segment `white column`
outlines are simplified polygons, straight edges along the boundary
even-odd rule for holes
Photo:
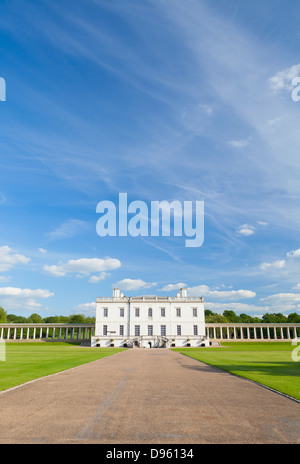
[[[17,329],[15,326],[14,331],[14,337],[13,335],[14,341],[17,337]]]
[[[247,338],[249,341],[250,337],[250,331],[248,326],[247,328]]]
[[[65,338],[67,341],[68,337],[68,328],[66,328],[65,331]]]
[[[281,339],[285,338],[284,337],[283,333],[283,329],[284,328],[280,327],[280,331]]]
[[[55,338],[55,332],[56,328],[54,326],[53,328],[52,337],[53,341]]]
[[[34,327],[33,334],[33,338],[35,341],[36,337],[36,327]]]
[[[42,339],[42,326],[40,329],[40,334],[39,338]]]
[[[46,340],[48,340],[49,336],[49,327],[47,327],[46,330]]]
[[[2,326],[1,331],[1,337],[0,338],[3,339],[4,329]]]
[[[243,331],[243,327],[241,327],[240,330],[241,335],[241,339],[244,339]]]
[[[59,340],[61,340],[62,336],[62,329],[60,326],[59,331]]]
[[[216,329],[217,328],[213,327],[214,339],[216,339]]]

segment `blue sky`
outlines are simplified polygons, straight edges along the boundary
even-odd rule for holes
[[[300,307],[300,202],[300,134],[299,129],[300,103],[292,100],[292,79],[300,74],[299,40],[299,7],[295,1],[181,0],[88,0],[36,1],[2,0],[0,17],[1,77],[5,78],[7,89],[6,102],[0,102],[0,137],[1,169],[0,198],[0,303],[8,312],[27,316],[34,312],[46,315],[81,313],[94,315],[96,296],[111,296],[113,286],[119,286],[128,296],[143,294],[175,295],[179,287],[186,286],[190,295],[204,295],[207,308],[220,313],[227,309],[259,316],[267,312],[299,313]],[[117,201],[120,192],[127,192],[129,201],[205,201],[205,241],[201,248],[185,248],[183,237],[99,237],[96,233],[96,205],[103,200]]]

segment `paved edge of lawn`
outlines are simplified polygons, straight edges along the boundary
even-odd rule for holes
[[[300,400],[277,390],[273,388],[261,383],[243,376],[234,373],[220,367],[218,367],[212,364],[210,364],[201,360],[188,355],[183,352],[178,351],[181,353],[179,354],[181,354],[192,359],[193,359],[206,365],[227,373],[238,378],[251,382],[255,384],[268,390],[278,394],[299,404],[300,404]]]
[[[111,356],[114,356],[123,352],[124,351],[119,351],[121,352],[117,352],[112,355],[103,357],[95,360],[83,363],[73,367],[56,372],[51,374],[47,374],[45,375],[20,384],[10,388],[0,391],[0,395],[4,394],[17,389],[35,382],[37,382],[44,379],[61,374],[68,371],[74,370],[86,365],[98,362]]]

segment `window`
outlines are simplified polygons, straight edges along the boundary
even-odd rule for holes
[[[124,317],[124,308],[120,308],[120,317]]]
[[[153,313],[152,308],[149,308],[148,311],[148,317],[152,317],[153,315]]]
[[[161,317],[165,317],[165,308],[161,308]]]
[[[193,317],[197,317],[197,308],[193,308]]]
[[[119,332],[120,336],[123,336],[124,334],[124,325],[120,325],[120,328]]]
[[[166,325],[161,325],[161,336],[166,336]]]
[[[139,308],[135,308],[135,317],[139,317],[140,316],[140,312]]]
[[[148,325],[148,336],[153,336],[153,325]]]
[[[108,317],[108,308],[104,308],[103,311],[103,315],[104,317]]]
[[[140,326],[139,325],[135,325],[135,336],[140,336]]]
[[[198,334],[198,327],[199,326],[195,325],[193,327],[193,332],[196,337]]]
[[[103,328],[103,335],[106,336],[107,336],[107,325],[104,325]]]
[[[181,308],[176,308],[176,315],[177,317],[181,317]]]
[[[181,325],[177,325],[177,335],[180,336],[181,336]]]

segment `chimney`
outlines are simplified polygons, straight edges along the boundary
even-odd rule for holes
[[[119,298],[120,296],[120,292],[119,288],[114,288],[113,291],[113,298]]]
[[[187,289],[186,288],[182,288],[181,290],[180,288],[181,294],[181,295],[183,298],[187,298]]]

